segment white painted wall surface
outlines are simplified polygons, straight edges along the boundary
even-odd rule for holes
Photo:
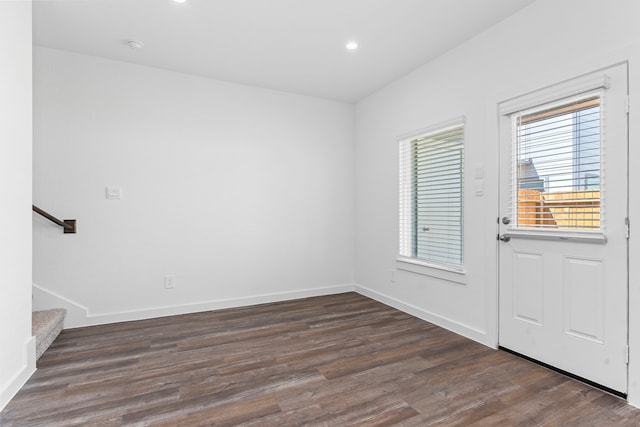
[[[0,2],[0,202],[0,222],[3,226],[0,241],[0,270],[1,274],[0,294],[0,411],[34,371],[35,367],[35,347],[31,335],[31,253],[32,217],[31,212],[32,98],[31,73],[31,1],[14,2]]]
[[[79,233],[63,235],[60,228],[38,218],[34,223],[34,306],[42,307],[56,303],[71,309],[66,327],[156,316],[352,290],[354,195],[354,121],[352,105],[239,85],[46,48],[34,48],[34,203],[61,218],[77,218]],[[105,186],[122,186],[123,200],[106,200]],[[165,274],[176,276],[175,289],[164,289]]]
[[[631,224],[640,223],[640,199],[634,185],[640,181],[640,151],[637,140],[640,107],[636,109],[634,91],[640,81],[637,69],[640,61],[640,34],[637,23],[640,12],[640,2],[632,0],[569,0],[565,1],[539,0],[531,6],[357,104],[356,110],[356,286],[360,292],[401,308],[491,346],[497,345],[497,300],[496,243],[498,144],[497,105],[500,101],[622,61],[629,61],[632,102],[630,139]],[[397,270],[398,196],[397,136],[462,115],[466,117],[465,241],[466,273],[461,283]],[[640,405],[640,279],[640,250],[634,239],[640,239],[640,232],[634,232],[630,244],[630,336],[631,350],[629,402]],[[484,197],[474,196],[475,168],[480,165],[484,168]]]

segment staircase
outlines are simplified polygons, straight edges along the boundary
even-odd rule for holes
[[[50,310],[32,311],[32,336],[35,336],[36,342],[36,360],[38,360],[46,350],[53,342],[63,329],[63,324],[66,313],[66,309],[48,309]],[[43,217],[63,228],[63,234],[76,234],[76,219],[66,220],[60,220],[37,206],[32,205],[32,210]]]
[[[63,324],[66,313],[66,309],[49,309],[51,310],[35,311],[32,314],[32,335],[36,337],[36,360],[38,360],[45,351],[48,348],[63,329]]]

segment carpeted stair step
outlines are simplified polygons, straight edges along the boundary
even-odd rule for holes
[[[66,313],[66,309],[49,309],[51,310],[35,311],[32,314],[32,335],[36,337],[36,360],[40,358],[45,351],[60,333],[63,328],[63,323]]]

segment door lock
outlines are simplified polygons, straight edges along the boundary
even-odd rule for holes
[[[502,234],[504,235],[499,235],[498,238],[500,241],[505,242],[505,243],[510,241],[511,239],[511,237],[507,234]]]
[[[506,225],[510,224],[511,221],[509,217],[506,216],[501,219],[503,220],[501,220],[504,225]]]

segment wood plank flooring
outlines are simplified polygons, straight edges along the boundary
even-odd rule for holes
[[[481,425],[574,425],[579,426],[640,425],[640,412],[617,398],[509,354],[486,347],[357,294],[351,293],[256,306],[77,329],[65,330],[38,362],[38,370],[0,415],[1,426],[187,426],[210,425],[283,426],[336,426],[355,425],[378,426]]]

